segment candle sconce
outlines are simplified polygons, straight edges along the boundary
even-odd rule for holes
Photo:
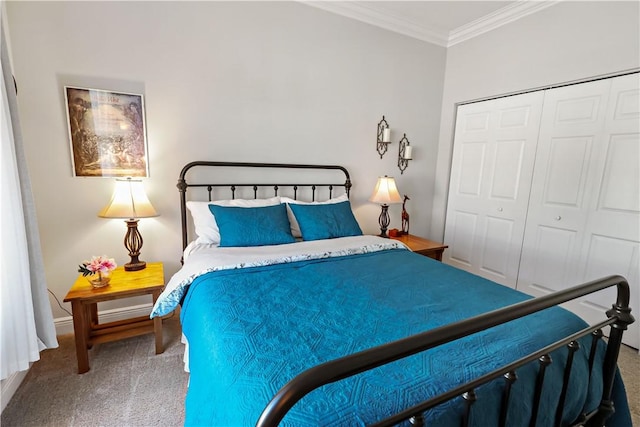
[[[404,171],[408,166],[409,160],[412,160],[412,148],[408,139],[407,138],[405,133],[403,137],[399,143],[398,166],[402,175]]]
[[[387,152],[388,146],[391,143],[389,126],[383,114],[382,120],[378,123],[377,130],[377,151],[382,159],[383,155]]]

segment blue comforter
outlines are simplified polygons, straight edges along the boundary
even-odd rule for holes
[[[253,426],[270,398],[286,383],[302,371],[320,363],[524,300],[529,296],[405,250],[388,250],[375,253],[209,273],[194,279],[183,302],[181,314],[184,335],[188,338],[191,376],[186,401],[186,424],[204,426]],[[324,387],[309,394],[293,408],[283,421],[283,425],[300,426],[333,425],[353,426],[371,423],[503,365],[584,327],[584,321],[563,309],[553,308]],[[597,407],[601,392],[601,374],[595,370],[590,382],[585,374],[573,374],[563,419],[571,422],[582,412]],[[531,386],[538,367],[532,366],[518,370],[519,381],[514,384],[507,425],[528,425],[533,392]],[[547,375],[538,425],[552,425],[561,384],[566,353],[564,349],[555,353]],[[472,424],[478,426],[497,425],[501,383],[477,389],[478,400],[472,413]],[[459,398],[427,413],[427,425],[446,426],[459,424]],[[616,419],[608,425],[631,425],[622,384],[617,381]],[[586,370],[589,347],[587,342],[576,354],[573,373]]]

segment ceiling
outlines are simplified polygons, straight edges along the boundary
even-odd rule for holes
[[[466,0],[431,1],[432,0],[412,1],[311,1],[303,3],[354,19],[425,41],[448,47],[486,32],[557,3],[555,0],[470,1]]]

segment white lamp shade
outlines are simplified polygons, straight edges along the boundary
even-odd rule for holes
[[[116,179],[116,184],[112,198],[108,205],[99,212],[98,216],[106,218],[118,218],[129,219],[153,217],[158,216],[158,214],[150,202],[146,194],[141,180],[128,178],[126,179]]]
[[[385,177],[379,177],[376,186],[372,195],[369,200],[370,201],[376,203],[383,204],[387,204],[402,203],[402,199],[398,191],[395,181],[393,177],[383,176]]]

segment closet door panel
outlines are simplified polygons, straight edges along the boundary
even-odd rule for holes
[[[526,140],[517,140],[513,141],[501,141],[497,142],[494,164],[501,166],[493,168],[493,176],[491,182],[490,198],[497,200],[503,199],[513,201],[517,199],[522,169],[526,146]]]
[[[529,294],[542,295],[561,290],[566,288],[572,272],[571,266],[576,264],[576,241],[577,231],[539,225],[535,231],[535,241],[527,249],[527,265],[521,264],[521,276],[526,274],[529,279]],[[521,284],[520,278],[518,284]]]
[[[598,210],[602,210],[626,214],[637,215],[640,210],[640,193],[637,188],[640,181],[640,145],[638,141],[638,134],[612,135],[610,139],[604,173],[604,179],[601,186]]]
[[[581,209],[582,205],[592,144],[593,140],[589,137],[573,137],[569,138],[551,138],[549,150],[546,159],[548,170],[543,189],[543,198],[545,206],[561,209],[565,207],[576,209]]]
[[[601,142],[611,81],[599,81],[547,90],[545,96],[528,212],[517,284],[517,289],[535,296],[540,296],[580,283],[579,265],[585,228],[587,224],[587,208],[595,194],[590,190],[591,180],[590,175],[594,168],[594,146]]]
[[[594,154],[598,159],[590,173],[594,196],[587,208],[588,213],[584,243],[582,248],[579,279],[583,281],[592,280],[606,275],[619,274],[624,276],[630,283],[632,312],[637,319],[640,311],[640,129],[640,81],[637,74],[613,79],[610,99],[601,143],[595,147]],[[609,309],[615,290],[601,292],[585,297],[574,310],[587,319],[602,319],[600,308],[604,305]],[[623,342],[640,349],[640,328],[637,322],[629,326]]]
[[[587,246],[587,254],[585,262],[585,276],[586,280],[593,280],[604,276],[611,275],[613,271],[624,276],[629,280],[637,278],[637,263],[639,254],[640,246],[636,241],[627,240],[592,234]],[[604,305],[607,309],[610,308],[610,303],[615,300],[616,290],[614,289],[602,291],[610,293],[607,300],[601,300],[596,305],[600,306]]]
[[[451,224],[449,238],[451,243],[448,256],[453,264],[470,268],[472,265],[474,241],[468,237],[476,235],[478,214],[473,213],[469,213],[458,210],[448,217]]]
[[[457,194],[466,196],[480,198],[480,186],[482,179],[486,147],[486,141],[474,141],[472,142],[463,142],[460,148],[461,155],[460,165],[457,171]]]
[[[588,281],[615,274],[619,274],[625,277],[630,284],[631,298],[630,305],[632,310],[632,314],[637,320],[640,307],[638,283],[640,279],[639,275],[640,265],[639,261],[640,253],[640,243],[636,241],[590,233],[590,238],[586,245],[586,256],[583,264],[584,268],[583,280]],[[599,321],[605,318],[603,312],[611,308],[611,304],[616,298],[616,288],[611,288],[593,294],[582,299],[577,303],[572,303],[568,307],[577,314],[589,321]],[[629,326],[622,342],[635,348],[640,348],[640,329],[636,322]]]
[[[457,114],[454,149],[445,232],[445,240],[450,248],[445,254],[443,261],[510,287],[515,287],[534,159],[543,96],[542,91],[459,106]]]
[[[484,273],[498,276],[506,280],[509,269],[509,247],[505,245],[496,244],[496,242],[509,242],[513,240],[514,220],[487,216],[486,221],[486,225],[480,252],[482,255],[480,262],[480,268]]]
[[[538,296],[613,274],[621,274],[630,282],[632,312],[638,313],[640,308],[640,174],[640,98],[638,74],[548,90],[545,96],[537,154],[517,288],[532,295]],[[567,303],[566,307],[590,322],[597,322],[606,318],[604,313],[615,299],[615,288],[586,296],[578,300]],[[640,346],[640,329],[637,324],[631,324],[623,342],[637,348]]]

